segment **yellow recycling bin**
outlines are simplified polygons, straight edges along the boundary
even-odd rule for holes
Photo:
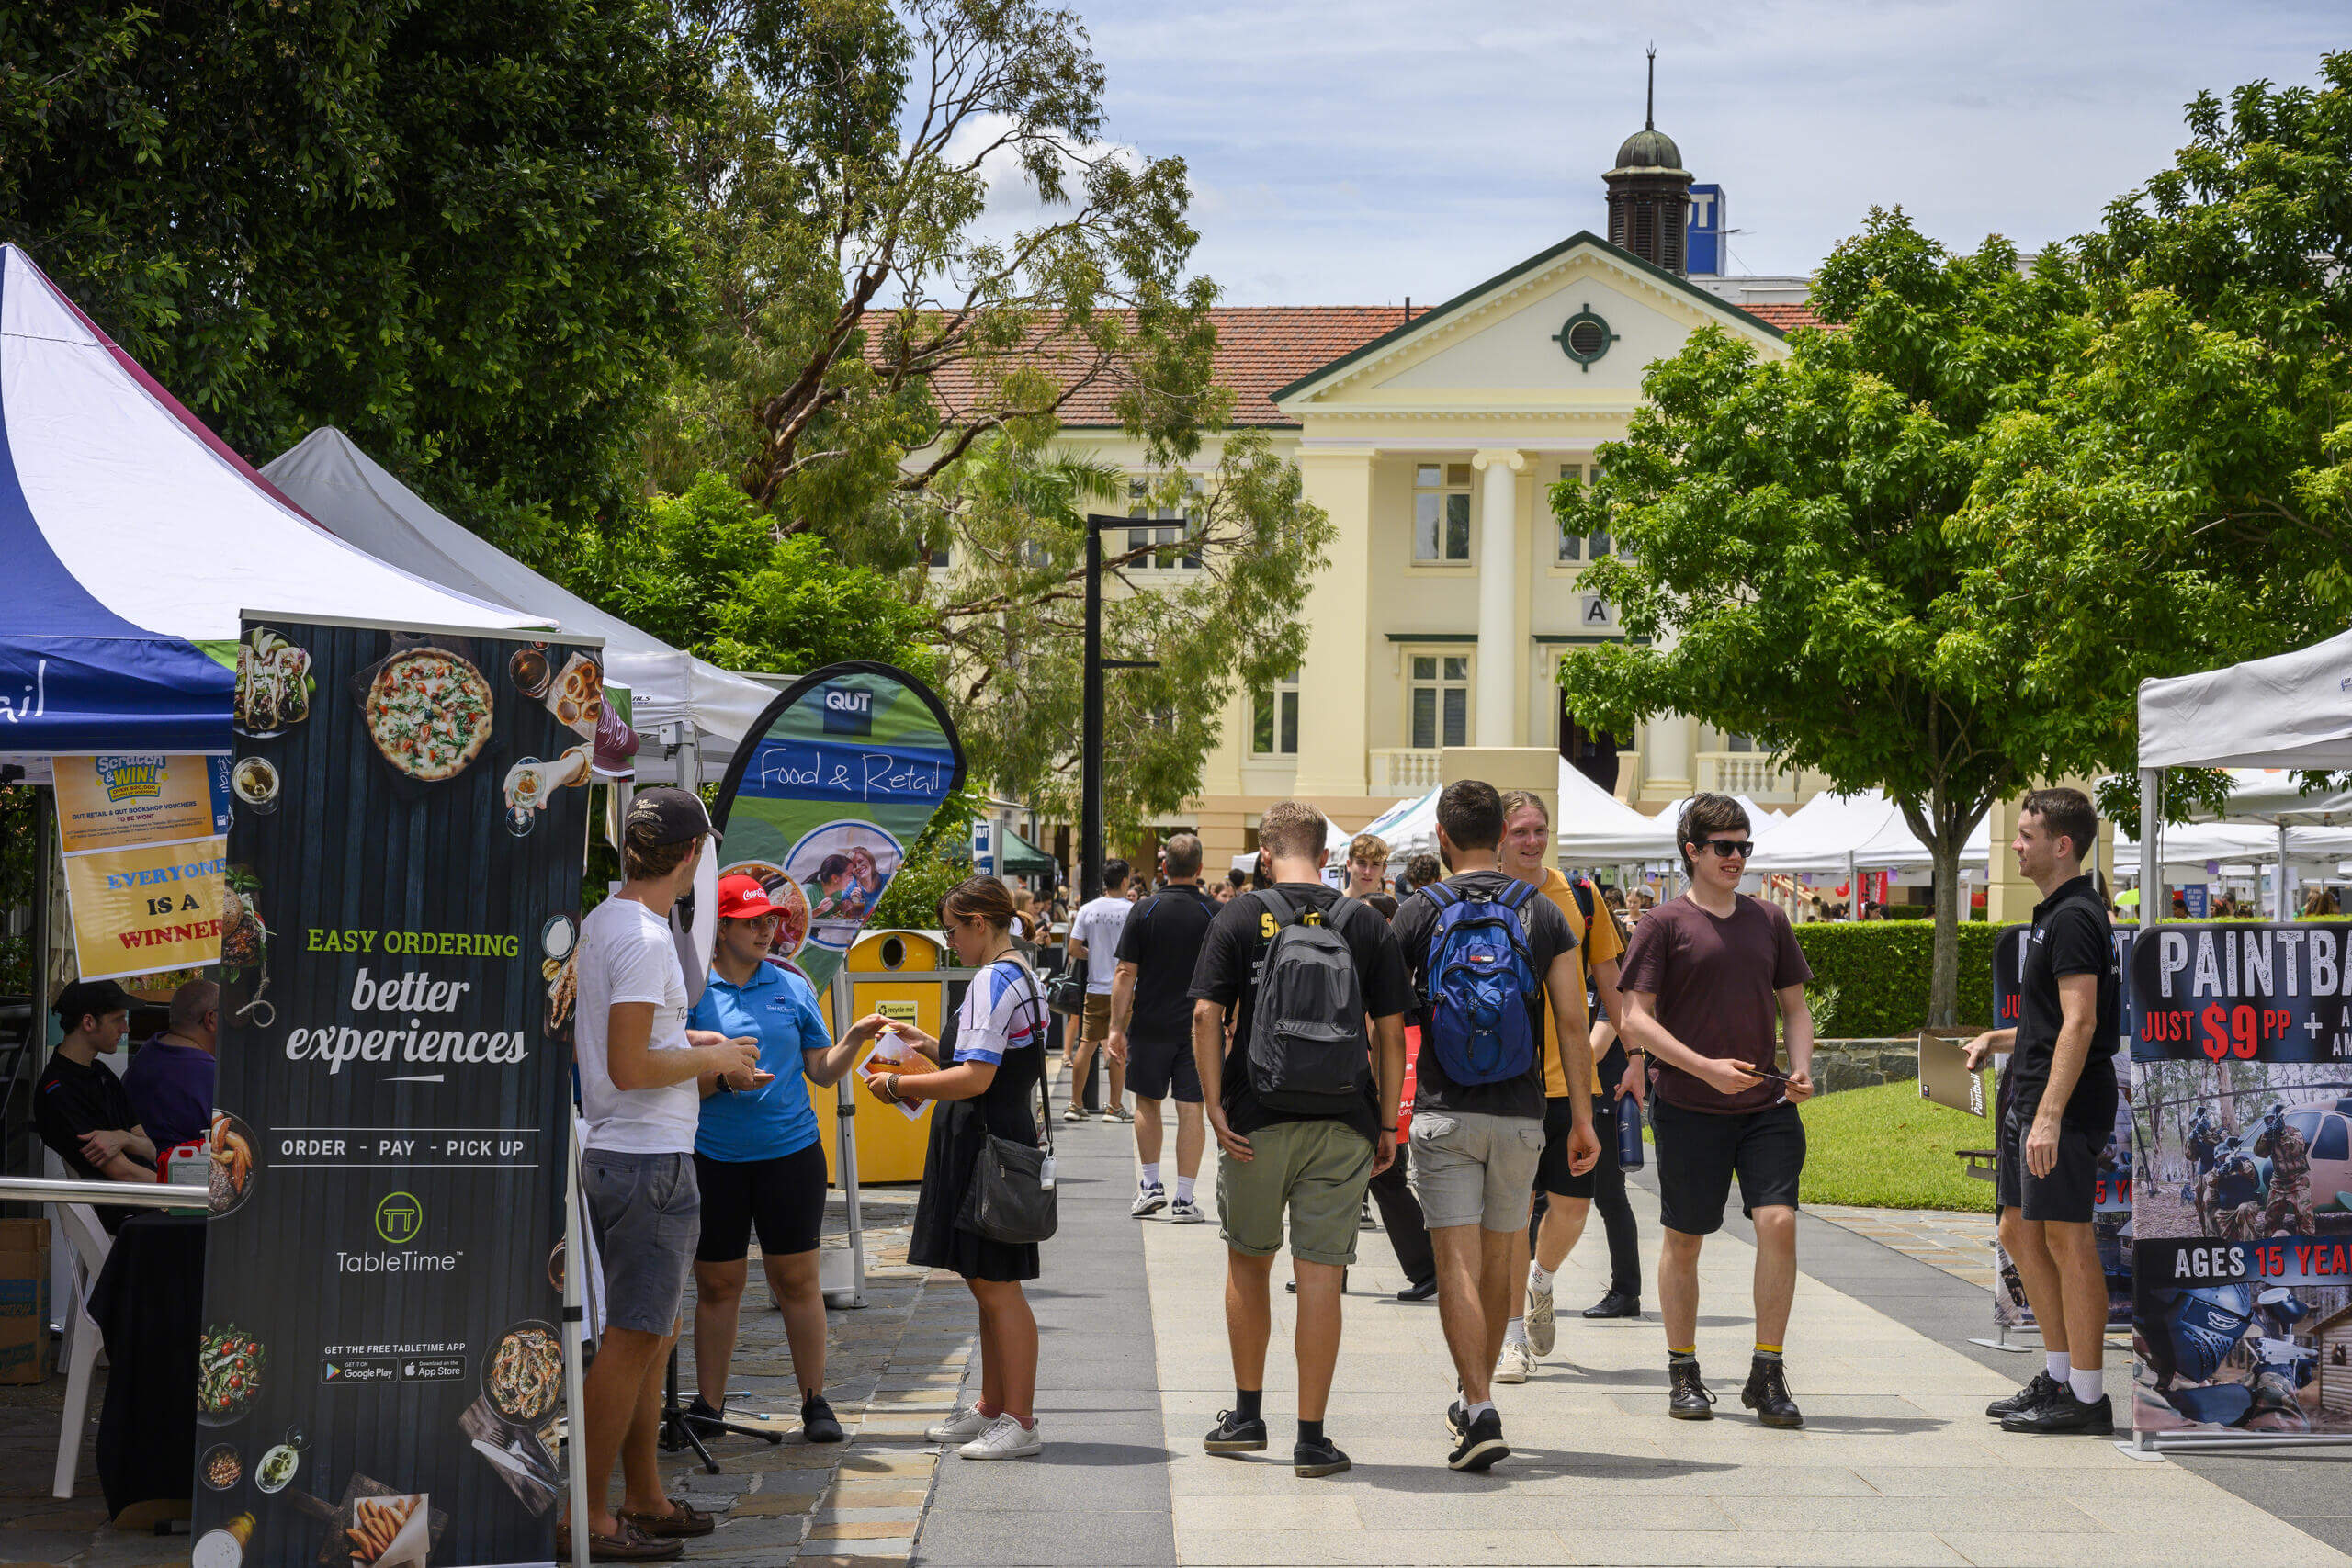
[[[865,933],[850,950],[844,970],[849,1000],[846,1016],[832,1020],[836,1037],[858,1019],[876,1011],[910,1023],[937,1039],[946,1020],[948,986],[967,977],[967,972],[952,968],[953,958],[935,932],[890,930]],[[858,1175],[861,1185],[919,1181],[922,1175],[933,1105],[925,1101],[919,1116],[910,1120],[899,1109],[876,1100],[853,1074],[848,1081],[854,1099]],[[817,1108],[829,1179],[838,1184],[837,1116],[831,1096],[819,1092]],[[838,1002],[842,987],[838,981],[827,1002]]]

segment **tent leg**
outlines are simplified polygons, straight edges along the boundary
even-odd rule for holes
[[[2161,768],[2140,770],[2141,819],[2141,925],[2144,931],[2167,914],[2169,907],[2165,883],[2163,850],[2164,773]]]
[[[585,1264],[579,1189],[578,1122],[568,1117],[566,1164],[563,1310],[563,1369],[566,1412],[565,1465],[570,1506],[568,1551],[571,1563],[588,1562],[591,1503],[585,1452],[584,1387],[582,1342],[584,1325],[582,1279]]]

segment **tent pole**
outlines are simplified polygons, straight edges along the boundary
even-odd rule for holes
[[[2140,769],[2141,818],[2141,929],[2147,930],[2169,912],[2163,866],[2163,831],[2164,769]]]
[[[2290,919],[2289,886],[2290,867],[2289,857],[2289,828],[2282,815],[2277,825],[2278,862],[2274,877],[2274,899],[2273,920],[2280,922]]]

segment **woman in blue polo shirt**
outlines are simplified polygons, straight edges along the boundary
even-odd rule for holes
[[[750,1234],[756,1228],[771,1294],[782,1313],[800,1393],[804,1437],[813,1442],[840,1442],[845,1434],[823,1395],[826,1325],[817,1255],[827,1192],[827,1168],[808,1084],[829,1087],[842,1079],[877,1029],[859,1024],[834,1044],[808,983],[797,974],[765,961],[780,914],[754,877],[736,874],[718,886],[718,931],[708,984],[688,1019],[689,1027],[759,1040],[765,1083],[747,1092],[720,1089],[703,1100],[694,1157],[701,1196],[701,1237],[696,1250],[695,1332],[697,1392],[688,1417],[718,1422],[745,1286]]]

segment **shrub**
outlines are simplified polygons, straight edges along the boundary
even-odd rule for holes
[[[1814,973],[1814,988],[1836,988],[1835,1026],[1841,1038],[1910,1034],[1926,1023],[1934,929],[1929,922],[1905,920],[1890,922],[1813,922],[1794,928]],[[1959,929],[1958,1007],[1963,1023],[1990,1019],[1994,946],[2001,928],[1980,921],[1963,923]]]

